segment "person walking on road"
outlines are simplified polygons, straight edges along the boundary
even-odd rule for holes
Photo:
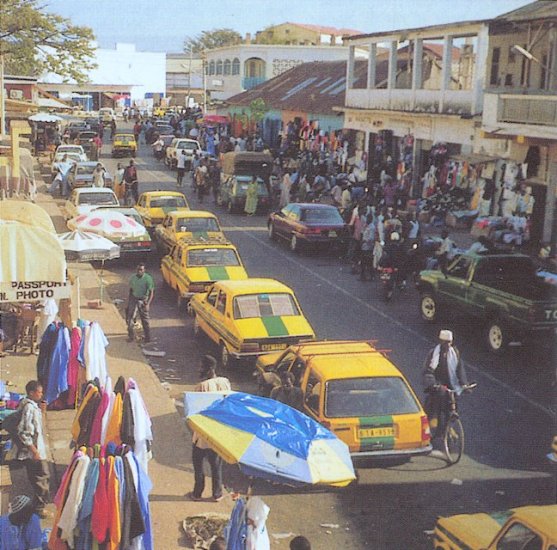
[[[256,213],[258,200],[258,185],[256,176],[253,176],[251,181],[248,186],[246,194],[246,201],[244,211],[248,216],[252,216]]]
[[[124,171],[123,179],[124,179],[126,190],[126,196],[125,201],[128,206],[130,203],[130,197],[133,198],[133,204],[137,203],[139,197],[138,188],[138,180],[137,169],[132,158]]]
[[[126,319],[128,330],[128,342],[134,341],[134,335],[133,331],[136,312],[138,312],[142,323],[144,334],[144,343],[150,342],[150,305],[154,296],[154,282],[152,276],[146,272],[144,263],[138,264],[136,273],[130,278],[129,287],[130,285]]]
[[[117,168],[114,175],[114,190],[116,194],[118,199],[123,201],[125,198],[125,190],[124,173],[125,169],[122,163],[117,163]]]
[[[223,497],[222,474],[222,460],[201,436],[194,432],[192,439],[192,460],[194,471],[194,490],[187,495],[192,501],[200,501],[205,487],[205,476],[203,472],[203,462],[206,458],[211,468],[212,488],[212,501],[219,502]],[[217,376],[216,371],[216,361],[212,356],[204,355],[201,361],[201,366],[200,375],[202,380],[197,386],[195,391],[206,392],[231,391],[231,386],[229,380],[225,377]]]
[[[183,148],[179,153],[177,157],[177,187],[182,187],[184,175],[185,175],[185,170],[187,159],[186,152]]]
[[[43,411],[45,407],[43,400],[43,385],[37,380],[31,380],[26,385],[26,396],[17,407],[23,412],[17,429],[17,433],[22,447],[18,446],[16,459],[24,462],[29,480],[34,492],[34,505],[38,516],[44,518],[49,517],[45,509],[49,496],[49,468],[47,460],[46,447],[43,431]]]

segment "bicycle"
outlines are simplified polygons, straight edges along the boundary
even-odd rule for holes
[[[447,409],[441,413],[447,415],[446,422],[442,439],[443,445],[443,449],[447,463],[451,465],[458,463],[461,458],[464,451],[464,446],[465,442],[463,426],[458,412],[457,403],[455,396],[456,391],[445,387],[448,393],[449,399]],[[462,387],[464,392],[468,392],[477,387],[476,382]]]

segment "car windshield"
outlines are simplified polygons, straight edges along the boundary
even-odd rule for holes
[[[135,140],[134,136],[126,135],[115,135],[114,141],[118,141],[126,143],[127,143]]]
[[[217,221],[213,218],[207,217],[209,218],[182,218],[178,219],[176,225],[177,231],[182,232],[206,232],[210,231],[213,232],[220,231]]]
[[[113,193],[79,193],[78,204],[99,204],[118,205],[118,201]]]
[[[419,405],[404,380],[398,377],[368,377],[366,378],[359,378],[331,380],[326,385],[325,415],[330,418],[349,417],[362,417],[383,415],[406,414],[417,413],[420,409]]]
[[[164,208],[173,207],[178,208],[187,206],[184,198],[180,197],[172,197],[174,196],[166,197],[161,197],[151,198],[150,205],[151,208]]]
[[[92,175],[96,167],[96,165],[77,165],[76,168],[76,173],[79,175]]]
[[[57,154],[66,153],[73,153],[78,154],[82,152],[82,148],[79,146],[80,147],[70,146],[59,146],[56,152]]]
[[[246,195],[249,184],[251,181],[251,177],[246,177],[242,178],[238,177],[237,182],[235,187],[237,196],[242,196]],[[260,179],[259,177],[257,181],[258,185],[258,196],[267,196],[268,192],[267,193],[267,188],[264,182]]]
[[[239,319],[262,317],[287,316],[295,316],[300,315],[298,308],[292,296],[287,293],[264,293],[260,294],[256,294],[240,296],[236,297],[233,302],[234,318]]]
[[[308,209],[302,209],[301,216],[301,220],[310,223],[342,224],[343,222],[342,217],[336,208],[310,208]]]
[[[235,251],[231,249],[213,248],[207,248],[203,249],[189,250],[187,258],[187,263],[188,267],[228,266],[239,266],[240,264],[239,259]]]
[[[198,148],[196,143],[188,142],[182,142],[177,144],[177,149],[195,150],[196,149]]]

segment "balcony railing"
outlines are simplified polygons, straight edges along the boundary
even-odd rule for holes
[[[242,78],[242,86],[245,90],[249,90],[261,84],[267,80],[266,77],[246,77]]]
[[[546,94],[542,93],[536,94],[520,94],[504,93],[488,91],[484,97],[483,121],[485,126],[495,126],[503,124],[515,124],[557,127],[557,94]]]

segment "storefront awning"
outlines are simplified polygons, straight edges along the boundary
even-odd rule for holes
[[[71,110],[72,106],[52,98],[45,98],[42,97],[38,98],[38,106],[42,108],[57,109],[67,109]]]
[[[451,155],[449,159],[461,162],[467,162],[472,165],[488,163],[498,161],[503,157],[497,156],[499,157],[485,155],[477,154],[472,153],[467,155],[462,154],[456,155]]]
[[[557,140],[557,128],[548,126],[533,126],[531,125],[527,126],[513,125],[513,127],[483,127],[482,130],[490,135],[499,137],[510,136],[523,136],[526,138],[542,139]]]
[[[42,229],[55,234],[56,232],[54,225],[51,218],[48,214],[45,209],[35,204],[28,201],[21,201],[8,199],[0,202],[0,220],[17,222]]]

